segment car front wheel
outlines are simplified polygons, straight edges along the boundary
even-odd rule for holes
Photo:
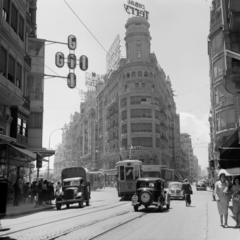
[[[57,203],[56,206],[57,210],[61,210],[61,204]]]

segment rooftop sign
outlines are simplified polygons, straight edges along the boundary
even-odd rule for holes
[[[128,14],[132,14],[136,16],[146,18],[148,21],[149,17],[149,12],[145,10],[145,5],[141,4],[140,3],[128,0],[127,2],[129,5],[124,4],[124,7],[126,11]]]

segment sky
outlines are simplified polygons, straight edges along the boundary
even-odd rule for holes
[[[208,119],[210,108],[210,95],[209,62],[207,50],[207,43],[210,21],[210,0],[142,0],[138,2],[145,5],[145,9],[149,12],[150,34],[152,38],[151,43],[151,52],[155,53],[159,64],[170,78],[175,95],[174,99],[177,107],[177,112],[180,116],[180,124],[181,132],[190,134],[192,139],[193,151],[197,157],[202,170],[208,166],[208,144],[210,140],[210,131]],[[69,71],[68,67],[58,68],[55,64],[55,54],[60,51],[66,56],[70,53],[66,44],[54,44],[46,41],[53,41],[67,43],[68,35],[74,35],[77,39],[77,47],[75,51],[77,58],[84,54],[88,57],[89,65],[87,72],[94,72],[101,74],[106,74],[106,54],[118,33],[121,39],[121,56],[126,57],[124,39],[126,30],[125,25],[130,16],[126,12],[123,5],[127,4],[128,0],[39,0],[37,4],[37,37],[46,40],[45,53],[45,74],[66,77]],[[77,77],[77,87],[73,89],[68,88],[66,80],[58,77],[45,77],[44,84],[44,102],[43,147],[49,147],[55,149],[57,144],[61,143],[61,128],[70,122],[70,115],[75,112],[79,112],[81,99],[79,91],[86,91],[85,80],[85,73],[77,66],[75,73]],[[54,157],[50,157],[50,168],[53,167]]]

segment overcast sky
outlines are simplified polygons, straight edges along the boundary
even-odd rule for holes
[[[209,33],[210,13],[210,0],[142,0],[138,2],[144,5],[149,14],[150,32],[152,38],[151,43],[151,51],[156,54],[159,64],[170,78],[175,95],[177,111],[180,115],[181,132],[185,132],[191,135],[195,154],[198,158],[202,169],[208,166],[208,161],[209,125],[208,121],[210,106],[209,63],[207,51],[207,38]],[[94,72],[105,75],[106,70],[106,54],[118,33],[121,39],[121,54],[125,58],[125,25],[129,17],[123,6],[128,0],[66,0],[67,4],[62,0],[39,0],[37,8],[37,34],[38,38],[54,41],[67,43],[68,35],[75,35],[77,39],[77,48],[75,52],[78,59],[81,55],[86,55],[89,60],[89,67],[88,72]],[[75,71],[77,78],[77,88],[73,89],[68,88],[65,78],[46,78],[44,84],[45,89],[44,104],[44,120],[43,147],[48,147],[50,133],[58,128],[62,128],[65,123],[69,124],[71,112],[79,111],[81,98],[78,90],[86,90],[85,83],[85,73],[77,67]],[[46,41],[45,56],[45,74],[67,76],[69,71],[67,65],[62,68],[55,67],[55,52],[62,51],[66,57],[69,53],[68,46],[59,44],[50,44]],[[61,131],[59,130],[52,134],[50,145],[53,149],[61,141]],[[101,44],[96,41],[83,24],[89,29]],[[72,12],[68,5],[74,10],[78,18]],[[51,162],[51,168],[53,164],[53,156]]]

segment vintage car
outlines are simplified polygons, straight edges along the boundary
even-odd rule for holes
[[[66,168],[62,170],[62,187],[61,191],[56,192],[56,206],[57,210],[60,210],[62,205],[66,205],[67,208],[69,208],[70,204],[73,204],[77,203],[81,209],[82,208],[85,201],[87,207],[88,205],[89,207],[89,202],[91,197],[90,194],[91,190],[90,188],[90,184],[88,170],[82,167],[73,167],[71,168]]]
[[[132,197],[132,206],[134,207],[134,211],[138,211],[138,209],[142,204],[146,208],[152,205],[156,206],[160,212],[162,211],[164,206],[166,206],[168,210],[170,207],[170,197],[167,190],[164,189],[165,184],[165,180],[164,180],[160,178],[147,177],[143,178],[139,178],[136,182],[136,191],[134,195]]]
[[[206,192],[207,188],[207,184],[206,183],[202,181],[198,181],[196,185],[196,189],[197,191],[201,190],[205,190]]]
[[[175,181],[173,182],[169,182],[168,184],[169,194],[171,199],[180,199],[184,200],[185,198],[184,192],[182,188],[183,187],[183,183],[181,182]]]

